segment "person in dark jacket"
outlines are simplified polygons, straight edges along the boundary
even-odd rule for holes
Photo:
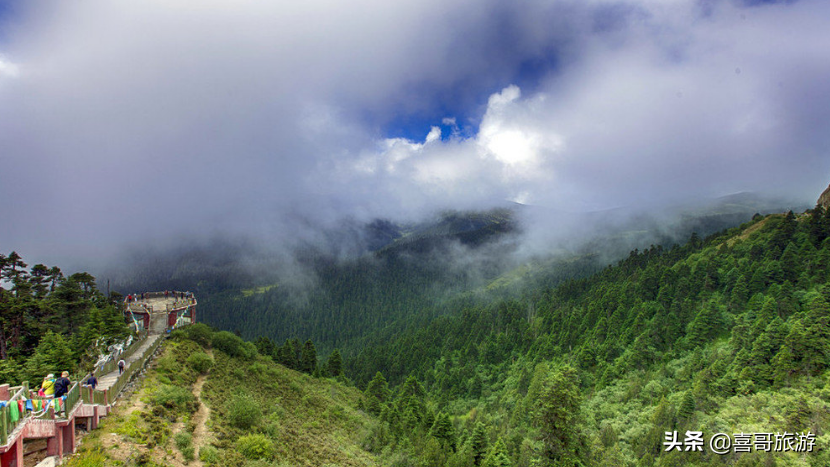
[[[93,387],[91,388],[95,389],[98,383],[98,381],[94,374],[94,372],[92,372],[86,382],[87,385]]]
[[[68,392],[70,385],[69,375],[68,371],[63,371],[60,378],[55,381],[55,393],[54,395],[56,398],[64,395]]]

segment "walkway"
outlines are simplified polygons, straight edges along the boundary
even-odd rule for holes
[[[75,450],[75,424],[77,419],[86,424],[87,429],[96,429],[100,418],[109,414],[120,392],[145,366],[162,342],[167,332],[175,327],[192,324],[195,320],[196,299],[191,295],[186,298],[183,292],[153,292],[144,294],[146,300],[132,301],[126,304],[125,314],[133,321],[139,313],[144,325],[136,340],[119,356],[103,365],[98,371],[98,386],[94,389],[75,382],[65,397],[60,402],[58,409],[39,409],[41,402],[34,392],[29,390],[28,383],[15,387],[0,383],[0,442],[0,467],[23,467],[23,441],[33,439],[47,439],[47,455],[59,458]],[[119,374],[116,361],[123,358],[127,364],[123,374]],[[31,406],[25,407],[28,399]]]
[[[144,364],[143,357],[149,347],[154,347],[157,341],[163,338],[163,335],[159,334],[149,335],[134,352],[125,359],[126,365],[125,372],[129,372],[132,366],[135,362],[139,362],[140,366]],[[118,378],[120,374],[116,365],[116,369],[98,377],[98,385],[96,389],[102,391],[111,389],[118,381]]]

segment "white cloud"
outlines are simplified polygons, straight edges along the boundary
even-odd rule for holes
[[[826,185],[829,172],[830,64],[826,59],[830,5],[818,0],[745,8],[730,2],[709,2],[705,13],[699,1],[563,2],[442,1],[274,2],[247,0],[236,2],[118,2],[87,0],[75,2],[30,1],[0,49],[15,61],[0,57],[0,151],[1,244],[38,249],[114,244],[122,240],[228,229],[288,232],[289,214],[298,210],[327,223],[343,217],[409,216],[447,207],[484,207],[498,200],[513,199],[569,209],[596,209],[747,190],[776,190],[806,198]],[[440,115],[420,141],[389,137],[378,129],[402,116]],[[456,100],[446,108],[438,99]]]
[[[14,78],[19,76],[19,67],[7,59],[0,55],[0,77],[9,77]]]

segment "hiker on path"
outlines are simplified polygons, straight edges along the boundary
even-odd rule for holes
[[[126,362],[122,359],[120,359],[117,364],[119,369],[119,375],[123,374],[124,368],[125,370]]]
[[[54,397],[57,398],[62,396],[66,394],[70,388],[69,371],[63,371],[60,378],[55,381],[54,389],[55,389]]]
[[[87,380],[86,384],[94,389],[95,389],[98,383],[98,381],[96,377],[95,376],[94,372],[92,372]]]
[[[55,381],[54,374],[51,373],[44,377],[41,387],[37,394],[42,397],[48,397],[50,398],[54,396],[55,388]]]

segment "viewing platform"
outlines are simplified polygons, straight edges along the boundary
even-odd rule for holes
[[[160,334],[180,326],[196,323],[196,311],[197,301],[191,292],[165,291],[163,292],[150,292],[128,295],[125,299],[125,314],[128,320],[132,322],[137,331],[147,330],[151,333]]]
[[[46,440],[46,455],[61,458],[65,454],[74,452],[76,421],[84,424],[87,430],[96,429],[100,418],[109,414],[123,388],[138,375],[161,344],[166,334],[173,329],[195,323],[196,298],[191,293],[166,291],[132,295],[125,299],[124,315],[137,331],[137,336],[126,349],[118,350],[102,359],[95,371],[99,383],[95,389],[85,384],[89,374],[77,381],[72,380],[69,390],[65,396],[58,398],[39,397],[35,389],[30,389],[28,381],[19,386],[0,385],[0,467],[24,467],[24,442],[32,440]],[[122,373],[118,370],[117,363],[121,358],[127,363]]]

